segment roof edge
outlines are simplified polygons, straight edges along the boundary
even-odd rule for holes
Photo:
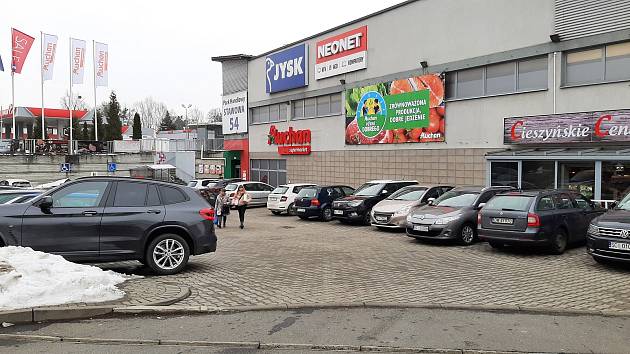
[[[248,60],[254,57],[252,55],[244,54],[235,54],[233,55],[217,56],[211,57],[211,60],[215,62],[221,62],[233,60]]]

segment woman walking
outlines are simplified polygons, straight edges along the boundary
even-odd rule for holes
[[[237,192],[232,201],[233,205],[235,205],[239,213],[240,227],[242,229],[244,228],[244,224],[245,212],[248,204],[251,200],[250,196],[245,189],[243,185],[238,187]]]
[[[218,221],[217,225],[219,229],[226,226],[227,214],[228,216],[230,210],[225,189],[221,189],[218,196],[216,197],[215,206],[215,210],[217,214]]]

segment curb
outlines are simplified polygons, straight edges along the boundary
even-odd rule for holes
[[[39,341],[76,344],[83,343],[98,344],[121,345],[185,346],[204,347],[237,348],[261,350],[283,350],[320,351],[324,350],[331,351],[347,351],[384,352],[417,353],[452,354],[528,354],[532,352],[464,349],[430,348],[416,347],[406,347],[363,345],[325,344],[290,343],[237,342],[199,341],[173,340],[165,340],[157,339],[153,340],[139,339],[119,339],[70,337],[12,334],[0,334],[0,342],[9,340],[14,341],[24,341],[28,342]],[[536,352],[539,354],[550,354],[552,353]]]

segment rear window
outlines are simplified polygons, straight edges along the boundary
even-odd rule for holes
[[[237,189],[238,185],[233,183],[232,184],[228,184],[225,188],[226,191],[235,191]]]
[[[288,188],[289,187],[283,186],[281,186],[276,188],[270,193],[275,194],[285,194],[287,192]]]
[[[315,188],[303,188],[298,194],[297,196],[301,198],[314,198],[317,194],[317,189]]]
[[[177,188],[173,187],[161,186],[159,187],[162,201],[164,205],[180,203],[186,201],[187,199],[183,192],[182,192]]]
[[[534,197],[526,196],[496,196],[486,203],[485,208],[490,209],[496,210],[515,211],[528,211],[531,203]]]

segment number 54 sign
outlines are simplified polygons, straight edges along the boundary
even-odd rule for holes
[[[231,94],[222,96],[222,110],[223,114],[222,117],[223,135],[231,134],[242,133],[247,133],[248,116],[247,97],[247,91],[243,91]]]

